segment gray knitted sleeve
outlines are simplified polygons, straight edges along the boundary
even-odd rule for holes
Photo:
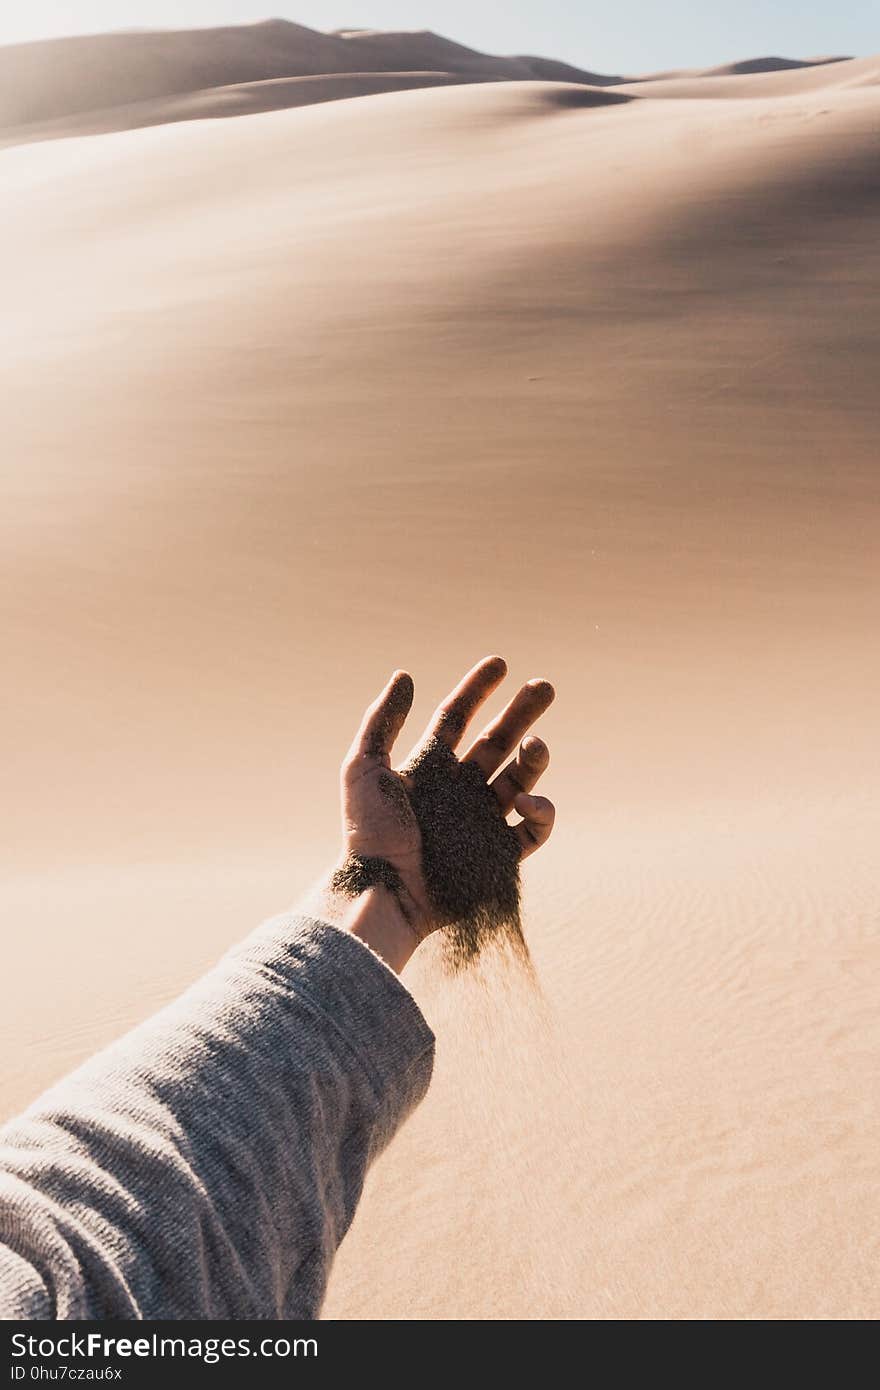
[[[40,1097],[24,1114],[0,1130],[0,1316],[7,1318],[313,1318],[318,1315],[334,1253],[353,1217],[367,1167],[427,1090],[433,1062],[433,1037],[412,997],[392,972],[358,940],[324,923],[290,914],[267,923],[175,1002]]]

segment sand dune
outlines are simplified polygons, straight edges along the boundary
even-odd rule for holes
[[[336,1317],[876,1318],[880,1112],[877,1103],[877,88],[830,82],[848,66],[701,81],[756,84],[746,100],[641,98],[592,107],[589,88],[536,81],[409,91],[0,151],[7,342],[3,505],[9,968],[0,987],[8,1110],[105,1038],[150,1011],[254,920],[290,900],[334,852],[335,766],[366,697],[396,664],[411,667],[425,717],[450,676],[486,650],[503,650],[516,678],[548,675],[560,697],[547,722],[559,832],[528,877],[528,930],[545,993],[543,1007],[510,982],[445,984],[423,960],[411,980],[441,1038],[431,1097],[373,1176],[344,1248],[327,1312]],[[818,81],[786,96],[757,83]]]
[[[612,84],[620,78],[586,71],[564,62],[532,56],[498,57],[477,52],[436,34],[425,31],[405,31],[397,33],[382,31],[350,30],[341,32],[354,50],[370,57],[363,67],[383,69],[423,67],[452,72],[478,80],[489,78],[511,80],[577,81],[600,86]]]
[[[222,86],[99,109],[21,125],[0,130],[0,146],[27,143],[32,141],[93,135],[189,120],[215,119],[266,112],[379,93],[455,84],[463,79],[447,72],[352,73],[273,79]]]
[[[797,71],[852,60],[846,57],[836,56],[800,60],[781,57],[762,57],[730,63],[710,68],[676,69],[649,74],[637,80],[649,82],[682,79],[759,74],[782,71]]]
[[[616,85],[614,89],[643,96],[681,98],[766,98],[805,95],[831,89],[873,84],[880,80],[880,58],[871,57],[860,59],[830,59],[801,64],[789,63],[777,68],[752,68],[747,64],[732,65],[726,69],[664,75]]]
[[[802,70],[847,61],[845,57],[836,56],[805,60],[799,60],[780,57],[765,57],[735,62],[704,70],[705,75],[710,76],[754,75],[761,73],[789,70]]]
[[[94,110],[0,130],[0,148],[49,139],[66,139],[184,121],[224,118],[279,110],[389,92],[455,85],[470,81],[465,77],[451,73],[410,71],[349,73],[321,76],[269,79],[259,82],[243,83]],[[554,93],[550,99],[553,103],[584,107],[625,103],[638,95],[633,91],[579,84]]]
[[[402,87],[401,74],[412,73],[414,87],[423,86],[426,72],[437,73],[436,86],[454,80],[473,82],[532,79],[581,82],[602,86],[617,80],[548,59],[486,55],[429,32],[346,31],[322,33],[285,20],[212,29],[168,31],[132,31],[65,38],[0,47],[0,130],[8,135],[17,128],[70,120],[72,134],[88,133],[82,119],[85,113],[102,112],[103,128],[109,129],[109,109],[119,109],[120,129],[130,128],[140,103],[167,101],[165,120],[190,119],[185,98],[195,98],[211,114],[207,90],[241,87],[273,80],[346,74],[363,79],[367,73],[388,74],[388,84],[360,82],[357,94]],[[291,106],[303,104],[303,89],[287,87]],[[328,100],[331,86],[312,90],[312,100]],[[246,90],[239,99],[242,113],[267,107],[249,105]],[[149,125],[162,107],[140,107]],[[274,105],[281,105],[282,88],[274,89]],[[354,94],[341,83],[336,95]],[[219,105],[230,100],[221,95],[215,99]]]
[[[357,70],[360,65],[343,40],[284,21],[266,23],[197,30],[115,32],[0,47],[0,123],[10,126],[149,99],[249,81]]]

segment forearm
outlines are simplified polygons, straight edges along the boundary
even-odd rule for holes
[[[350,933],[294,915],[265,925],[176,1003],[49,1092],[0,1134],[0,1237],[15,1253],[0,1261],[0,1314],[10,1317],[311,1317],[320,1307],[331,1258],[353,1215],[367,1166],[425,1090],[430,1076],[433,1039],[411,997],[365,944],[391,963],[401,960],[405,938],[387,903],[374,897],[350,907]]]

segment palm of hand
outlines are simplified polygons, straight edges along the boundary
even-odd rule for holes
[[[371,757],[347,769],[343,782],[343,816],[345,845],[348,853],[368,858],[384,858],[394,865],[405,879],[410,879],[410,891],[419,886],[421,855],[421,832],[407,794],[406,781],[402,774],[391,769],[388,763]],[[420,899],[424,894],[423,887],[413,895]]]

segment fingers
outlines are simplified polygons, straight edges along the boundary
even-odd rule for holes
[[[514,808],[524,817],[514,828],[521,846],[522,858],[526,857],[541,847],[550,836],[555,818],[555,808],[547,798],[519,792],[514,801]]]
[[[482,660],[468,673],[437,709],[431,719],[419,746],[434,738],[440,739],[453,749],[457,747],[474,713],[503,679],[507,671],[507,665],[501,657],[493,656]]]
[[[546,744],[537,736],[529,736],[520,743],[516,756],[497,776],[491,784],[500,805],[502,812],[505,816],[512,810],[516,796],[521,792],[530,792],[549,763],[550,755]]]
[[[394,673],[377,699],[367,710],[351,748],[351,756],[389,762],[391,749],[402,728],[413,702],[414,688],[412,677],[405,671],[398,670]]]
[[[463,761],[475,762],[487,777],[493,775],[530,727],[549,706],[555,697],[554,687],[547,680],[531,680],[525,684],[498,717],[490,723],[464,756]]]

